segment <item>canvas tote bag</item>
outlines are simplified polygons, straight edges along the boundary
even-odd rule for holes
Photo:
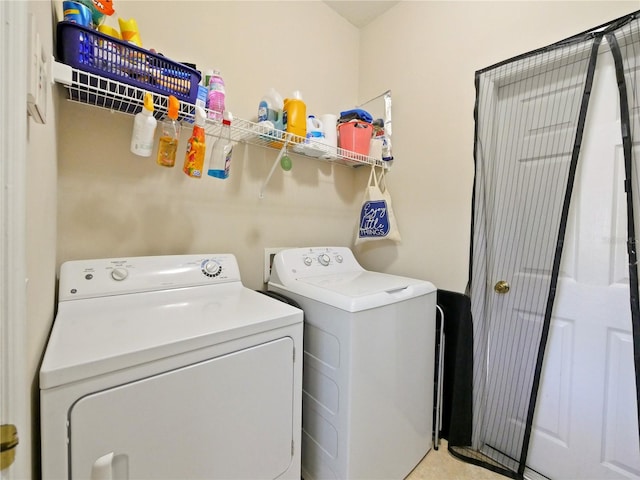
[[[385,239],[400,242],[401,238],[393,211],[392,206],[391,197],[384,178],[385,172],[382,168],[379,179],[373,165],[364,195],[361,208],[359,220],[359,225],[355,241],[355,245],[368,241]]]

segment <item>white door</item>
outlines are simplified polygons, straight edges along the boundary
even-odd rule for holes
[[[569,216],[561,267],[527,464],[529,468],[554,479],[614,479],[640,476],[640,464],[626,246],[626,210],[618,92],[612,58],[605,41],[599,55]],[[546,68],[541,62],[530,69],[514,67],[511,74],[495,79],[487,105],[492,106],[494,123],[481,131],[482,147],[495,148],[496,162],[483,167],[489,182],[483,195],[495,203],[486,215],[490,230],[487,235],[487,262],[489,313],[487,336],[486,409],[482,409],[484,452],[515,469],[525,428],[533,368],[522,368],[535,362],[536,345],[525,339],[538,336],[545,315],[544,306],[551,270],[538,265],[552,263],[558,225],[547,226],[543,219],[559,218],[564,189],[552,187],[555,182],[566,177],[584,85],[584,70],[561,55],[570,55],[561,50],[555,54],[565,67]],[[493,293],[494,285],[502,279],[512,286],[507,294]],[[533,253],[546,252],[545,262],[539,264]]]
[[[637,478],[640,474],[640,452],[637,417],[626,245],[627,232],[623,153],[621,143],[618,90],[612,56],[604,42],[600,50],[572,203],[566,240],[534,424],[531,446],[527,464],[531,468],[553,479],[600,479]],[[640,146],[636,144],[636,158],[640,158]]]
[[[600,50],[568,221],[568,225],[527,464],[529,468],[555,480],[631,478],[640,476],[640,453],[632,344],[626,241],[627,235],[623,161],[617,84],[611,55],[605,43]],[[518,79],[496,81],[493,103],[497,128],[493,136],[506,146],[497,156],[492,179],[506,174],[505,188],[490,193],[496,200],[496,208],[490,213],[494,238],[488,235],[490,307],[491,319],[488,332],[487,408],[486,452],[507,464],[521,452],[512,445],[523,435],[533,369],[523,375],[519,366],[535,360],[536,348],[523,348],[522,334],[540,329],[545,313],[539,299],[546,298],[551,270],[541,270],[529,252],[547,251],[547,265],[551,263],[558,227],[543,230],[544,222],[532,222],[509,211],[529,211],[534,218],[559,218],[562,190],[548,187],[565,176],[575,136],[562,134],[574,131],[583,90],[584,72],[568,61],[566,67],[519,72]],[[507,280],[512,287],[507,294],[494,294],[493,285],[500,280]],[[509,348],[513,349],[509,362],[493,358]],[[539,201],[526,205],[534,195],[533,189],[546,189]],[[544,152],[530,147],[535,143],[546,146]],[[541,75],[550,75],[540,82],[534,80]],[[505,383],[510,386],[506,391],[499,388]]]
[[[489,90],[492,96],[487,103],[494,108],[491,130],[484,129],[480,135],[496,160],[483,167],[487,177],[485,198],[493,202],[486,214],[487,236],[488,317],[487,322],[487,389],[486,408],[482,408],[483,442],[482,451],[511,468],[516,469],[521,452],[539,338],[544,317],[545,304],[564,197],[565,185],[571,160],[576,127],[584,86],[586,60],[590,50],[586,48],[568,52],[558,52],[550,62],[560,60],[565,65],[547,69],[539,60],[517,64],[502,75],[498,70]],[[511,285],[507,294],[494,293],[494,285],[501,281]],[[567,55],[574,55],[573,61],[565,60]]]

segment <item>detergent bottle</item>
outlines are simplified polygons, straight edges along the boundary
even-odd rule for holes
[[[284,100],[283,115],[283,121],[286,132],[303,138],[306,136],[307,117],[306,114],[306,106],[303,100],[300,91],[296,90],[293,94],[292,98],[287,98]],[[293,142],[299,142],[303,140],[294,137]]]
[[[322,121],[313,115],[309,115],[307,118],[306,132],[306,136],[307,140],[318,141],[324,138],[324,134]]]
[[[152,94],[147,92],[144,96],[144,105],[142,110],[135,115],[131,142],[130,147],[131,152],[140,156],[147,157],[151,155],[153,147],[155,131],[157,124],[157,120],[153,117],[154,107],[153,98]]]
[[[183,169],[184,173],[193,178],[201,178],[204,164],[205,152],[206,148],[205,141],[205,132],[204,128],[206,120],[206,112],[199,106],[195,106],[195,122],[192,134],[188,142]]]
[[[276,125],[281,118],[284,104],[282,96],[272,87],[269,90],[261,100],[259,104],[258,113],[258,122],[265,121],[270,121]]]

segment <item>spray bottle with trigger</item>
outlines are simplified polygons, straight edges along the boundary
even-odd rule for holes
[[[199,106],[195,106],[195,122],[192,134],[188,142],[183,169],[184,173],[193,178],[201,178],[204,164],[205,152],[206,147],[205,142],[205,132],[204,128],[206,120],[206,114],[204,109]]]

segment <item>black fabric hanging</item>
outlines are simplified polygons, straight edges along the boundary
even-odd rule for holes
[[[627,109],[627,120],[622,122],[627,178],[627,195],[629,218],[629,264],[636,381],[636,393],[640,392],[640,315],[635,248],[634,201],[638,212],[638,201],[632,192],[632,183],[638,183],[638,174],[633,161],[633,122],[629,120],[626,84],[633,85],[634,93],[640,86],[634,73],[640,69],[640,65],[628,65],[636,59],[640,41],[632,32],[638,32],[637,12],[587,32],[476,72],[475,141],[475,168],[469,289],[473,322],[473,413],[471,442],[450,442],[449,449],[454,455],[513,478],[523,478],[525,470],[545,352],[553,311],[575,175],[580,156],[584,129],[600,44],[606,35],[616,61],[622,110]],[[637,108],[638,94],[632,97]]]
[[[448,446],[462,446],[469,445],[471,441],[472,407],[473,337],[471,315],[470,300],[468,296],[461,293],[438,289],[437,294],[437,303],[443,312],[445,320],[443,324],[446,347],[444,349],[444,366],[442,404],[442,422],[441,435],[448,440]]]

